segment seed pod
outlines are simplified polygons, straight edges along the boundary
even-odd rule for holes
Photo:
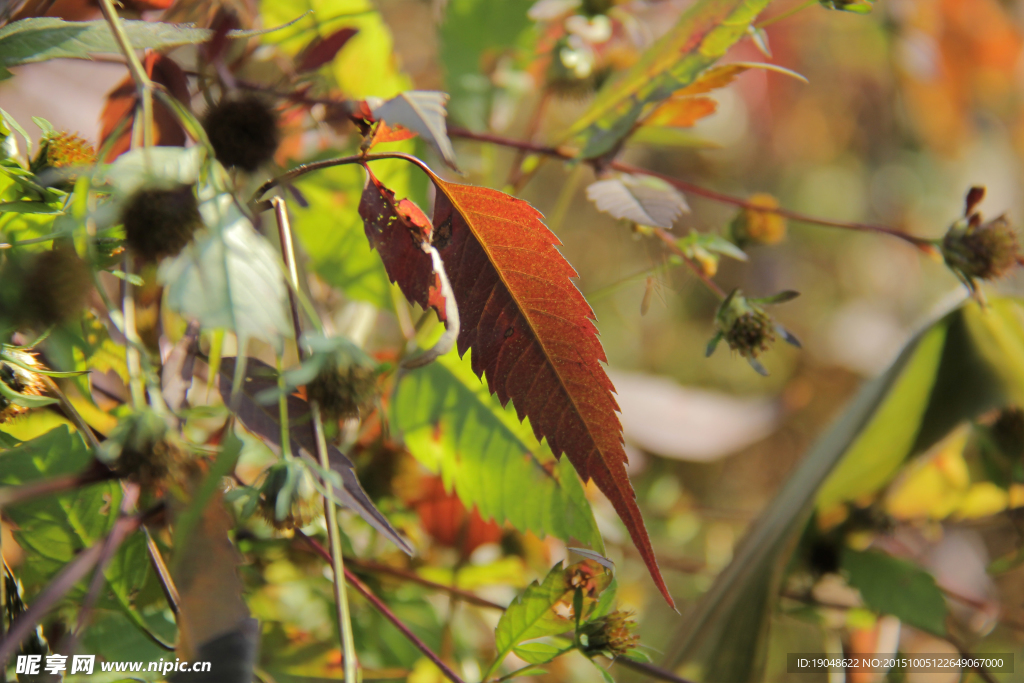
[[[163,257],[177,255],[188,243],[203,224],[196,197],[191,186],[183,185],[173,189],[140,189],[129,198],[122,209],[122,219],[126,235],[126,242],[131,251],[147,261],[156,261]]]
[[[620,610],[616,610],[603,617],[589,622],[582,626],[578,635],[583,653],[588,656],[604,655],[612,659],[624,655],[638,647],[639,643],[639,638],[634,632],[637,623],[632,619],[633,613]]]
[[[78,256],[73,249],[67,246],[57,246],[52,250],[33,255],[28,261],[13,267],[11,271],[5,274],[4,280],[10,278],[22,280],[12,285],[21,293],[14,305],[17,320],[31,326],[47,327],[68,320],[81,310],[92,285],[88,266]]]
[[[1016,233],[1005,216],[1000,216],[990,222],[982,224],[979,214],[973,214],[969,218],[958,221],[952,226],[943,239],[941,249],[946,264],[966,281],[972,290],[975,278],[986,280],[999,278],[1011,269],[1022,257]]]
[[[321,369],[315,378],[307,385],[306,389],[309,400],[318,402],[325,417],[332,420],[357,417],[360,412],[372,404],[378,395],[377,372],[375,368],[354,361],[346,366],[340,366],[335,362],[327,362]]]
[[[251,173],[265,163],[271,160],[280,142],[277,114],[262,100],[254,95],[245,95],[237,98],[225,98],[206,113],[203,125],[214,149],[217,160],[227,167],[235,166]]]
[[[266,472],[263,483],[259,490],[258,509],[259,515],[278,530],[293,530],[307,526],[323,513],[322,500],[318,495],[308,470],[301,463],[294,460],[286,460],[273,464]]]
[[[18,363],[12,363],[5,360],[0,361],[0,379],[9,389],[26,396],[41,396],[45,390],[45,385],[40,374],[31,369],[43,369],[33,353],[3,345],[3,349],[5,353],[15,359]],[[17,404],[4,396],[0,396],[0,424],[27,412],[28,408]]]

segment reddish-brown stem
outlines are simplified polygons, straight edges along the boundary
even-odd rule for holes
[[[388,575],[435,590],[447,593],[469,604],[481,607],[499,610],[505,610],[504,606],[481,597],[473,593],[456,587],[438,583],[422,577],[415,572],[374,562],[356,559],[349,559],[348,564],[368,572]]]
[[[460,677],[434,652],[405,625],[358,577],[353,574],[349,568],[345,567],[344,572],[347,582],[365,598],[442,672],[444,676],[454,683],[464,683]],[[331,557],[327,550],[314,539],[299,531],[295,533],[304,540],[311,547],[314,552],[327,562],[331,562]]]
[[[910,235],[897,229],[871,224],[824,219],[779,207],[769,208],[753,204],[744,199],[706,188],[654,171],[623,162],[611,161],[606,167],[625,173],[638,174],[659,178],[685,192],[711,200],[757,211],[775,213],[791,220],[822,226],[887,235],[907,242],[927,253],[934,253],[934,247],[931,240]],[[577,159],[569,150],[517,140],[489,133],[478,133],[456,127],[449,127],[449,136],[474,140],[555,157],[567,160]]]

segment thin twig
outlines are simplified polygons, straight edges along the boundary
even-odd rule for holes
[[[721,299],[725,298],[726,292],[715,282],[708,275],[701,266],[688,256],[685,252],[676,242],[675,238],[662,228],[654,228],[654,233],[667,247],[671,251],[685,262],[699,279],[714,293]]]
[[[49,391],[53,393],[57,396],[61,406],[69,418],[73,421],[87,443],[92,449],[97,450],[100,446],[98,439],[92,429],[77,410],[66,395],[51,377],[42,376],[43,381]]]
[[[900,239],[928,253],[934,253],[934,247],[931,240],[916,237],[894,228],[871,224],[824,219],[779,207],[765,207],[754,204],[744,199],[713,190],[654,171],[623,162],[611,161],[606,167],[625,173],[645,175],[658,178],[683,191],[715,201],[758,211],[764,213],[774,213],[792,220],[810,224],[856,231],[882,234]],[[572,150],[517,140],[489,133],[479,133],[456,127],[448,127],[449,136],[494,144],[520,150],[524,150],[555,157],[568,161],[578,160]]]
[[[148,528],[144,526],[143,530],[146,537],[148,553],[172,613],[177,617],[180,610],[180,594],[165,561]]]
[[[621,657],[614,660],[614,663],[644,674],[652,678],[665,681],[669,683],[693,683],[693,681],[682,677],[669,670],[657,666],[651,663],[641,662]]]
[[[346,579],[336,504],[331,496],[325,494],[323,503],[326,514],[327,530],[331,551],[330,560],[334,576],[333,587],[337,613],[339,631],[342,641],[344,676],[346,683],[356,683],[358,679],[358,666],[345,583]],[[301,340],[302,332],[295,293],[300,290],[292,236],[285,201],[277,196],[270,200],[274,209],[278,227],[283,259],[288,270],[290,301],[297,351],[301,360],[305,353]],[[326,473],[331,470],[320,408],[318,401],[310,400],[310,411],[313,421],[319,464]],[[287,413],[282,415],[282,451],[287,453]],[[282,406],[286,405],[282,397]],[[330,491],[329,482],[325,482]]]
[[[506,607],[500,604],[493,602],[475,594],[457,587],[439,583],[427,579],[412,571],[379,563],[367,561],[355,558],[350,558],[347,563],[356,569],[371,573],[382,574],[420,585],[427,588],[447,593],[469,604],[481,607],[504,611]]]
[[[91,467],[83,472],[76,474],[62,475],[46,479],[34,481],[25,484],[0,487],[0,508],[17,504],[44,495],[49,495],[75,489],[85,485],[118,478],[120,476],[94,461]]]
[[[435,653],[402,622],[387,606],[382,600],[378,597],[354,574],[346,567],[345,572],[345,579],[365,598],[422,653],[453,683],[465,683],[462,679]],[[297,530],[296,535],[300,536],[319,556],[329,562],[331,561],[330,554],[314,539]]]

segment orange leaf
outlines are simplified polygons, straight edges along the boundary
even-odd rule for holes
[[[120,123],[127,118],[128,122],[103,161],[110,161],[129,149],[132,136],[132,129],[138,98],[136,86],[130,77],[126,77],[107,95],[107,101],[101,114],[100,148],[117,128]],[[185,74],[172,59],[154,52],[147,52],[144,67],[153,81],[166,87],[174,97],[187,106],[191,99]],[[185,133],[174,115],[159,101],[153,101],[154,144],[166,146],[180,146],[185,144]]]
[[[389,125],[384,121],[379,121],[377,130],[374,135],[373,142],[374,145],[382,143],[401,141],[415,137],[418,134],[398,124]]]
[[[546,439],[555,455],[565,454],[584,480],[593,480],[614,506],[667,602],[675,606],[661,575],[625,467],[627,462],[612,384],[601,364],[607,360],[597,336],[593,311],[571,280],[578,275],[556,248],[560,243],[542,222],[540,214],[526,202],[492,189],[448,183],[433,175],[437,189],[431,242],[441,255],[458,304],[462,327],[457,342],[460,355],[472,348],[472,367],[505,406],[512,399],[520,419],[528,416],[538,439]],[[406,276],[381,253],[389,272],[401,285]],[[429,267],[430,259],[423,253],[422,264],[411,271],[418,274]]]
[[[673,97],[662,104],[644,120],[643,125],[680,128],[691,127],[700,119],[714,113],[717,108],[717,101],[707,97]]]
[[[689,96],[707,93],[730,84],[736,77],[750,68],[747,64],[734,63],[717,66],[706,70],[690,85],[675,92],[674,96]]]

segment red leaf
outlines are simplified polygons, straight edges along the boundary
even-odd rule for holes
[[[315,40],[306,47],[300,56],[297,71],[301,73],[314,70],[331,61],[350,39],[358,33],[358,29],[351,27],[345,27],[325,38]]]
[[[240,26],[237,16],[232,10],[222,7],[217,12],[211,24],[213,34],[207,42],[200,47],[201,53],[207,63],[214,63],[221,57],[228,44],[228,34],[231,30],[236,29]]]
[[[118,139],[112,146],[103,161],[110,161],[129,149],[135,110],[139,101],[136,86],[130,77],[126,77],[108,95],[101,117],[100,148],[104,145],[107,139],[124,119],[128,120]],[[191,99],[185,74],[172,59],[154,52],[147,52],[143,66],[152,80],[165,86],[173,96],[188,107]],[[166,146],[180,146],[185,144],[185,133],[174,115],[159,101],[153,100],[154,144]]]
[[[592,479],[611,502],[625,524],[654,581],[669,604],[675,606],[659,570],[625,467],[627,462],[612,384],[603,367],[606,358],[597,335],[593,311],[570,279],[578,275],[556,248],[560,243],[542,222],[542,215],[526,202],[492,189],[449,183],[433,176],[437,188],[432,243],[442,257],[457,300],[461,321],[458,348],[460,355],[472,348],[472,367],[504,405],[511,399],[521,420],[528,415],[538,439],[546,438],[555,455],[565,454],[584,480]],[[404,246],[387,245],[381,255],[389,274],[412,300],[424,305],[424,274],[430,272],[430,259],[417,247],[409,231],[380,231],[375,245],[394,240]],[[400,221],[392,220],[386,224],[393,229]]]
[[[398,284],[406,298],[424,308],[433,307],[441,320],[445,321],[444,302],[439,277],[434,273],[431,261],[420,245],[431,238],[431,225],[429,219],[414,203],[407,199],[396,202],[394,193],[385,187],[367,170],[369,178],[357,210],[364,221],[364,227],[371,246],[379,251],[390,279]]]

